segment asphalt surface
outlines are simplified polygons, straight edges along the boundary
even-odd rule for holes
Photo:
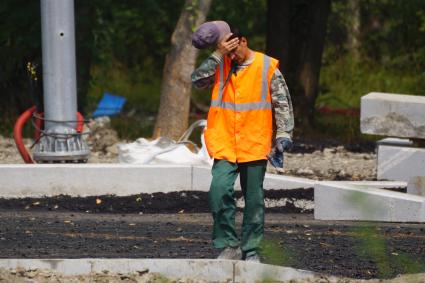
[[[184,212],[168,214],[106,213],[58,211],[21,209],[6,209],[0,205],[0,258],[85,258],[89,257],[122,258],[214,258],[220,252],[212,248],[210,237],[212,219],[208,213],[188,213]],[[392,277],[401,273],[416,273],[425,271],[425,224],[379,223],[367,223],[340,221],[315,221],[312,214],[266,213],[265,239],[261,254],[263,262],[353,278],[375,278]],[[242,214],[238,213],[237,222],[239,228]]]

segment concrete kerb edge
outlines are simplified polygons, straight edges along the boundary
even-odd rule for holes
[[[84,275],[92,272],[96,272],[100,273],[106,270],[113,273],[126,273],[149,270],[149,272],[155,272],[167,277],[176,278],[188,278],[202,280],[227,281],[236,282],[256,282],[264,280],[288,280],[313,278],[321,275],[313,272],[287,267],[277,266],[265,264],[240,261],[236,261],[209,259],[113,259],[84,258],[80,259],[0,259],[0,268],[9,270],[18,269],[30,270],[41,269],[48,269],[66,275]]]
[[[141,193],[172,192],[187,190],[208,192],[211,180],[211,168],[204,166],[176,165],[139,165],[117,164],[87,164],[81,165],[71,164],[57,165],[41,164],[35,165],[14,164],[10,165],[0,165],[0,197],[6,198],[25,197],[39,197],[60,195],[83,196],[103,195],[108,194],[120,196],[124,196]],[[319,181],[298,177],[270,174],[266,174],[264,185],[265,190],[273,189],[278,190],[310,188],[324,181]],[[408,183],[400,182],[355,182],[333,181],[333,183],[364,187],[406,187]],[[240,189],[237,181],[235,188]]]
[[[314,194],[315,203],[314,218],[321,220],[344,220],[367,221],[402,222],[425,222],[425,197],[377,188],[371,188],[349,184],[339,184],[335,182],[320,182],[315,185]],[[352,201],[364,201],[363,205]],[[375,206],[376,211],[369,211]]]

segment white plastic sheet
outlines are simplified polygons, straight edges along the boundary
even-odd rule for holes
[[[199,120],[191,125],[184,135],[177,142],[167,138],[161,137],[155,140],[151,141],[141,137],[132,143],[118,145],[118,158],[120,163],[135,164],[169,164],[192,165],[212,165],[213,161],[209,156],[205,144],[203,134],[201,134],[201,141],[202,147],[196,152],[192,152],[187,145],[193,143],[188,140],[193,130],[197,127],[206,127],[206,120]]]

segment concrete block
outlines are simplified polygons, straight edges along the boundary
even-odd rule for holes
[[[207,167],[195,166],[138,165],[118,164],[38,164],[32,165],[2,164],[0,168],[0,197],[5,198],[37,197],[62,195],[77,196],[113,195],[122,196],[132,195],[140,193],[173,192],[187,190],[208,192],[210,186],[211,178],[211,168]],[[303,188],[311,188],[319,181],[296,177],[271,174],[266,174],[264,184],[264,190],[287,190]],[[407,183],[399,182],[347,182],[354,186],[387,188],[394,187],[406,187]],[[235,183],[235,189],[240,190],[239,178]],[[348,183],[342,181],[336,183]]]
[[[44,164],[24,165],[0,165],[0,188],[1,196],[7,198],[33,196],[31,197],[52,196],[62,194],[73,196],[83,196],[111,194],[121,196],[142,193],[169,192],[187,190],[191,187],[191,166],[134,165],[114,164]]]
[[[323,182],[330,183],[337,185],[339,184],[344,186],[346,185],[348,186],[352,186],[365,189],[371,188],[386,189],[398,189],[403,188],[403,189],[407,187],[407,182],[401,181],[325,181]]]
[[[212,178],[211,171],[211,167],[197,166],[193,166],[192,169],[192,190],[209,192],[209,190]]]
[[[315,278],[315,273],[308,271],[285,267],[280,267],[266,264],[262,264],[247,262],[238,261],[235,265],[235,277],[233,282],[243,282],[247,283],[264,282],[284,281],[287,282],[294,280],[306,280]]]
[[[284,189],[311,188],[313,187],[316,181],[304,178],[295,177],[282,175],[270,174],[266,174],[264,182],[264,189],[267,190],[271,189],[275,190]],[[193,178],[192,184],[193,190],[202,191],[208,191],[209,189],[212,178],[211,171],[210,167],[193,166],[192,176]],[[235,182],[235,190],[240,190],[240,181],[238,176]]]
[[[400,146],[410,147],[415,145],[414,144],[413,141],[409,140],[410,139],[392,138],[386,138],[379,140],[376,142],[377,146],[381,145]]]
[[[190,278],[194,280],[207,280],[211,278],[217,278],[217,281],[223,282],[228,281],[233,279],[233,264],[223,261],[204,259],[113,259],[111,260],[96,260],[93,265],[92,271],[97,272],[101,272],[104,270],[108,270],[112,272],[127,272],[147,270],[151,272],[159,273],[167,277],[174,278]]]
[[[0,259],[0,268],[9,269],[21,269],[25,270],[36,269],[49,269],[67,275],[82,275],[94,272],[100,273],[106,270],[112,273],[127,273],[147,270],[151,272],[159,273],[168,278],[187,278],[197,281],[201,280],[219,282],[262,282],[267,279],[273,281],[312,279],[319,276],[315,273],[308,271],[285,267],[239,261],[207,259],[108,259],[85,258],[81,259]]]
[[[425,222],[425,197],[390,191],[381,189],[371,188],[366,189],[352,186],[342,185],[331,183],[324,182],[316,184],[314,192],[315,205],[314,218],[322,220],[350,220],[373,221],[400,222]]]
[[[425,176],[425,148],[404,147],[383,145],[378,145],[378,154],[377,159],[378,163],[377,170],[377,178],[380,180],[395,180],[408,182],[412,178],[418,176]]]
[[[212,178],[211,169],[211,167],[203,166],[193,166],[192,177],[192,189],[198,191],[209,191],[210,186]],[[234,185],[235,190],[241,190],[239,176],[235,181],[235,187]]]
[[[416,195],[423,196],[425,197],[425,176],[417,176],[412,178],[411,178],[407,186],[407,193],[410,194]]]
[[[89,274],[92,270],[92,264],[90,260],[84,259],[0,259],[0,268],[9,269],[21,269],[25,270],[44,269],[49,269],[66,275]]]
[[[382,135],[396,137],[419,138],[425,138],[425,97],[421,96],[405,95],[373,92],[366,95],[361,98],[361,132],[367,134]]]

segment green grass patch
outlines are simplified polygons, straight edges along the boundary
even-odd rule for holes
[[[320,79],[320,93],[316,102],[316,107],[326,106],[337,108],[360,108],[360,98],[370,92],[382,92],[417,95],[425,95],[425,72],[412,70],[406,71],[402,71],[393,66],[383,66],[378,63],[367,60],[358,61],[349,56],[341,57],[332,61],[325,56],[324,64],[321,70]]]
[[[295,251],[289,249],[282,244],[275,240],[271,239],[269,240],[264,240],[260,247],[260,256],[264,259],[264,263],[275,265],[284,266],[288,266],[294,263],[296,256]]]

